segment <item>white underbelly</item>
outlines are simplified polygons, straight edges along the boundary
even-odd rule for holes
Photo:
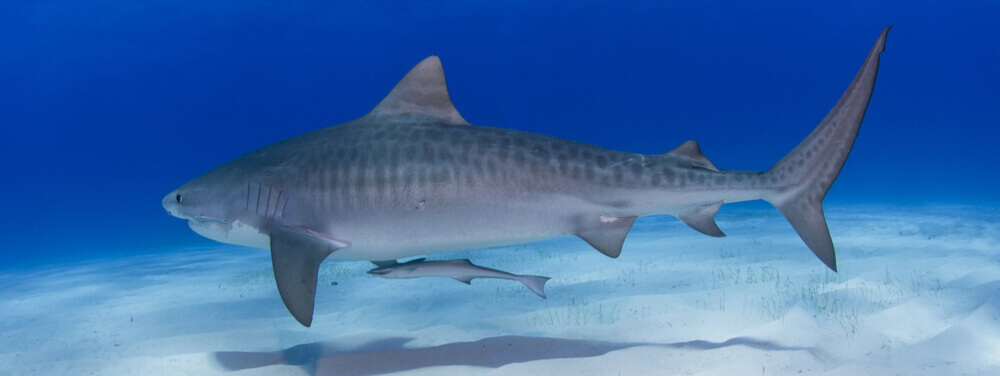
[[[570,235],[574,232],[574,214],[546,211],[539,207],[530,208],[520,205],[511,204],[499,210],[495,207],[480,207],[481,210],[447,209],[436,212],[388,215],[384,214],[355,215],[352,220],[333,225],[328,230],[338,238],[341,230],[353,245],[335,252],[329,257],[337,259],[379,261],[396,259],[425,254],[492,247],[524,243]]]
[[[234,221],[229,224],[214,222],[199,222],[192,219],[189,223],[189,227],[198,234],[207,238],[224,243],[239,245],[270,250],[270,240],[268,235],[262,233],[255,227],[240,221]]]

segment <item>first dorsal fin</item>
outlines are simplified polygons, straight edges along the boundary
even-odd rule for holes
[[[370,261],[379,268],[399,265],[399,263],[395,260],[387,260],[383,261]]]
[[[680,157],[689,161],[696,167],[718,172],[719,170],[702,152],[698,143],[694,140],[689,140],[666,154]]]
[[[387,96],[366,116],[371,117],[425,117],[452,124],[470,125],[458,112],[451,101],[446,85],[444,73],[440,60],[437,56],[430,56],[413,67],[408,74],[401,79]]]
[[[397,264],[399,265],[406,265],[422,263],[427,260],[425,259],[427,258],[419,258],[411,260],[401,263]]]

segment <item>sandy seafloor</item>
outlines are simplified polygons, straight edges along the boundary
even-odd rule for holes
[[[469,258],[477,264],[518,273],[550,276],[545,301],[514,281],[477,279],[470,286],[444,278],[387,280],[365,274],[371,264],[328,260],[322,266],[313,328],[302,328],[286,311],[275,289],[267,251],[225,245],[118,259],[4,271],[0,276],[0,375],[88,375],[196,375],[226,373],[233,375],[465,375],[469,374],[706,375],[834,374],[839,375],[1000,375],[1000,210],[993,207],[957,206],[886,207],[882,206],[832,206],[826,211],[838,253],[840,273],[830,272],[814,257],[776,210],[752,206],[725,206],[717,220],[729,237],[717,239],[698,234],[670,216],[639,219],[619,259],[609,259],[573,237],[516,246],[432,255],[432,259]]]

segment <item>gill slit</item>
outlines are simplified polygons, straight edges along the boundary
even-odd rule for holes
[[[269,209],[270,199],[272,188],[270,187],[268,187],[268,193],[265,206],[265,211],[264,215],[266,219],[267,216],[267,213]]]
[[[282,193],[279,189],[278,192],[278,196],[277,194],[275,209],[272,215],[272,219],[275,218],[276,218],[279,204],[281,203],[281,193]],[[266,212],[265,215],[266,217]]]
[[[255,211],[256,214],[259,214],[259,201],[261,189],[261,184],[258,184],[258,191],[256,200]]]

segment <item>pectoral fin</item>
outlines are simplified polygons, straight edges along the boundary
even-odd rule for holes
[[[271,231],[270,236],[270,245],[273,269],[279,293],[287,309],[302,325],[309,327],[312,321],[319,266],[324,259],[334,251],[350,244],[340,240],[333,241],[329,238],[316,235],[314,231],[298,228],[282,227]]]

